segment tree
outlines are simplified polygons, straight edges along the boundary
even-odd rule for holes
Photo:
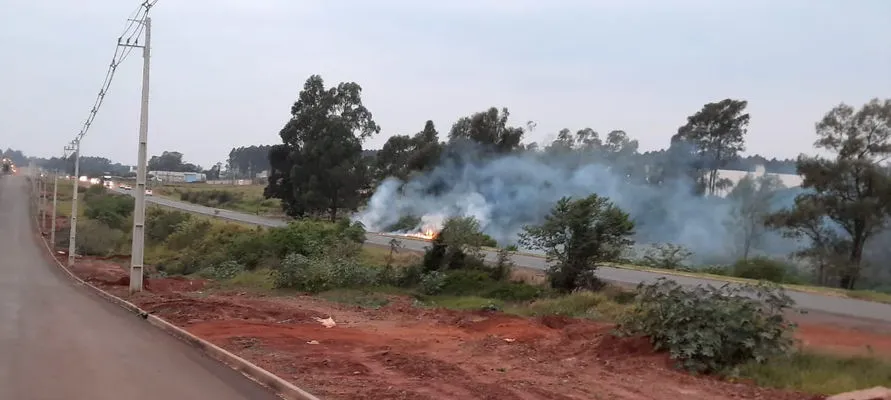
[[[362,153],[362,140],[380,131],[371,114],[362,103],[360,86],[354,82],[339,83],[337,87],[325,88],[322,78],[316,74],[308,78],[297,100],[291,108],[291,118],[279,133],[283,143],[272,147],[269,153],[270,170],[269,182],[264,192],[265,197],[281,199],[284,211],[290,216],[299,217],[327,211],[332,221],[337,219],[338,211],[342,209],[354,210],[360,202],[360,191],[367,185],[367,162]]]
[[[453,125],[449,135],[450,142],[462,140],[468,140],[483,145],[489,152],[502,153],[514,151],[521,147],[520,143],[524,133],[524,129],[519,127],[511,127],[506,124],[510,114],[505,107],[499,112],[494,106],[486,111],[474,114],[460,119]]]
[[[479,221],[473,217],[464,217],[454,216],[447,219],[443,222],[443,226],[439,233],[433,238],[431,245],[425,253],[423,260],[423,264],[425,272],[444,270],[476,269],[490,272],[494,272],[485,266],[482,246],[491,245],[490,238],[483,233]]]
[[[427,120],[423,130],[410,137],[406,135],[397,135],[390,137],[383,147],[376,155],[376,173],[379,180],[389,177],[395,177],[404,180],[413,172],[427,171],[433,168],[439,160],[442,150],[442,145],[439,141],[438,134],[432,121]]]
[[[597,281],[593,274],[600,263],[615,260],[627,246],[633,244],[631,237],[635,225],[629,215],[614,205],[605,197],[592,194],[587,197],[575,200],[567,196],[560,199],[542,224],[537,226],[526,226],[520,236],[520,244],[532,249],[544,250],[549,263],[553,263],[547,273],[551,286],[557,289],[568,291],[581,287],[590,287]]]
[[[885,227],[891,204],[891,178],[886,167],[882,165],[891,155],[891,99],[882,101],[873,99],[858,110],[842,103],[826,114],[816,125],[817,140],[814,147],[834,153],[834,158],[799,156],[797,163],[797,171],[803,178],[802,188],[808,191],[796,198],[795,208],[788,212],[787,229],[801,231],[802,220],[812,223],[824,216],[833,223],[828,229],[836,227],[843,232],[849,248],[846,267],[840,275],[839,284],[842,288],[853,289],[859,276],[864,247],[869,239]]]
[[[165,151],[159,156],[152,156],[148,162],[148,170],[153,171],[193,172],[199,172],[202,170],[199,166],[189,163],[185,163],[183,160],[183,154],[175,151]]]
[[[272,146],[266,145],[253,146],[233,148],[229,153],[228,160],[233,172],[237,172],[236,175],[252,179],[256,174],[269,168],[269,152]]]
[[[799,196],[795,201],[794,207],[768,215],[765,220],[765,227],[781,230],[783,237],[809,240],[809,246],[795,252],[792,256],[811,261],[815,266],[815,277],[818,284],[827,286],[830,272],[837,272],[838,267],[847,264],[846,256],[850,250],[850,241],[843,238],[839,235],[838,230],[832,228],[824,211],[821,206],[815,203],[813,197]]]
[[[765,222],[771,211],[771,206],[777,191],[785,187],[778,177],[770,175],[764,175],[756,178],[748,174],[736,184],[727,197],[734,204],[730,219],[727,223],[728,227],[736,231],[740,240],[740,253],[743,260],[747,259],[752,248],[758,246],[766,231]]]
[[[708,103],[699,111],[687,119],[687,123],[679,128],[677,134],[672,138],[672,142],[679,141],[685,141],[692,145],[699,162],[697,166],[701,174],[699,177],[701,189],[704,194],[715,195],[718,190],[727,186],[730,182],[719,179],[717,171],[738,156],[738,152],[745,151],[744,138],[750,118],[749,114],[744,112],[747,105],[746,101],[726,99],[716,103]]]

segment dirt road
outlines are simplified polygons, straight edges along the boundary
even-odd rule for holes
[[[32,400],[66,399],[75,400],[134,399],[277,399],[274,395],[235,372],[148,325],[144,320],[102,300],[64,278],[41,252],[30,225],[25,178],[3,175],[0,179],[0,399]]]

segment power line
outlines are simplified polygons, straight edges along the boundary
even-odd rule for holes
[[[74,140],[74,142],[79,144],[81,140],[89,130],[103,102],[112,82],[118,66],[127,58],[134,47],[120,45],[138,45],[139,38],[142,34],[145,28],[143,22],[152,6],[158,1],[156,0],[145,0],[140,5],[131,15],[123,32],[118,37],[117,42],[112,60],[107,70],[102,84],[88,116]]]

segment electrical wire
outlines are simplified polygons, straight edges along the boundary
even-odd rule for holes
[[[144,0],[136,10],[130,14],[123,32],[118,37],[113,57],[107,70],[100,89],[86,120],[72,143],[77,146],[89,130],[103,102],[113,80],[117,68],[129,55],[135,47],[139,45],[138,42],[145,28],[145,21],[150,10],[158,0]]]

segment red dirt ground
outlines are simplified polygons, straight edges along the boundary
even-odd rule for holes
[[[654,353],[646,340],[613,338],[609,324],[559,317],[531,319],[496,313],[422,309],[412,306],[411,300],[396,298],[378,311],[342,305],[307,296],[275,297],[255,294],[204,290],[207,282],[176,278],[148,279],[148,290],[129,299],[137,305],[259,365],[325,399],[450,399],[527,400],[614,399],[620,400],[667,399],[819,399],[823,397],[762,388],[692,376],[674,370],[666,356]],[[806,346],[846,353],[859,353],[868,347],[874,352],[891,356],[891,335],[871,329],[854,329],[823,323],[811,315],[802,323],[798,336]],[[117,295],[126,296],[126,271],[112,260],[82,259],[73,270],[79,276]],[[327,329],[314,318],[333,318],[338,325]]]

